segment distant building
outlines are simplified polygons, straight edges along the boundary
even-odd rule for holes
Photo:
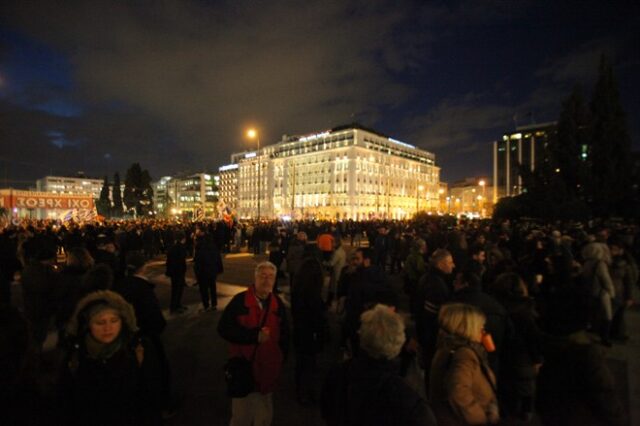
[[[507,196],[517,196],[523,191],[522,180],[518,170],[520,165],[532,172],[545,158],[550,137],[557,133],[557,122],[551,122],[546,123],[517,127],[515,131],[503,135],[502,140],[493,142],[493,179],[494,185],[492,194],[494,204],[500,198]],[[586,156],[586,146],[584,152]]]
[[[50,192],[60,194],[90,194],[94,199],[98,199],[103,185],[103,179],[99,179],[86,177],[83,173],[78,173],[78,176],[46,176],[36,181],[36,190],[40,192]]]
[[[280,142],[262,147],[257,151],[240,153],[232,155],[232,163],[237,165],[237,211],[240,218],[274,218],[279,217],[359,220],[376,218],[401,219],[413,216],[419,210],[438,211],[440,181],[439,176],[440,168],[434,163],[436,155],[356,124],[311,134],[298,136],[284,136]]]
[[[237,188],[238,190],[238,164],[229,164],[219,168],[219,177],[220,181],[219,190],[219,200],[222,206],[234,213],[237,209],[238,205],[237,201],[238,195]]]
[[[449,193],[446,199],[447,208],[446,212],[452,214],[458,215],[462,214],[474,217],[486,217],[491,215],[493,210],[492,194],[494,189],[491,184],[491,180],[486,177],[473,177],[452,183],[450,187]]]
[[[162,178],[153,184],[154,192],[154,204],[159,215],[170,217],[177,216],[195,220],[205,218],[211,218],[218,217],[218,214],[216,205],[218,198],[217,186],[216,181],[218,177],[207,173],[198,173],[181,176],[172,177],[168,176]]]

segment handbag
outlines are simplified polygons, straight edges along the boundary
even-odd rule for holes
[[[252,355],[250,359],[240,356],[231,357],[224,365],[224,373],[227,386],[227,396],[234,398],[241,398],[245,397],[255,389],[255,380],[253,374],[253,364],[259,344],[256,344]],[[259,329],[262,329],[268,316],[271,299],[271,294],[267,300],[267,307],[261,321]]]

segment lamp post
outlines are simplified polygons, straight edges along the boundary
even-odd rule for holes
[[[255,139],[257,143],[257,150],[256,154],[258,157],[257,161],[258,169],[258,178],[257,215],[258,221],[260,221],[261,214],[260,210],[261,204],[261,175],[260,150],[260,141],[259,136],[256,130],[252,128],[247,131],[247,137],[250,139]]]

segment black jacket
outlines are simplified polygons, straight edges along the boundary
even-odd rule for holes
[[[399,363],[395,361],[374,359],[362,352],[357,358],[338,365],[329,372],[323,387],[321,398],[321,412],[328,426],[372,426],[385,426],[390,425],[417,426],[436,425],[436,420],[428,403],[402,379],[399,373]]]
[[[160,336],[166,325],[166,321],[163,316],[160,308],[159,303],[154,291],[155,285],[143,278],[136,276],[129,276],[118,286],[114,289],[119,293],[134,307],[138,325],[142,334],[149,336]]]
[[[167,254],[166,267],[165,275],[169,277],[184,277],[187,269],[186,259],[187,257],[187,251],[185,245],[181,243],[177,243],[172,245]]]

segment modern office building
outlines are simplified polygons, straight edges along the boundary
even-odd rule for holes
[[[80,195],[84,195],[88,194],[92,195],[94,199],[98,199],[103,185],[103,179],[87,178],[83,173],[79,172],[77,176],[46,176],[36,181],[36,191],[43,192],[49,192],[59,194]]]
[[[522,180],[519,170],[521,165],[528,170],[534,171],[536,167],[545,158],[549,140],[557,131],[557,122],[552,122],[517,127],[515,131],[503,135],[502,140],[493,142],[493,180],[495,184],[493,188],[493,203],[502,197],[519,195],[523,191]]]
[[[391,138],[376,131],[354,124],[302,136],[284,136],[280,142],[262,147],[258,150],[232,155],[232,164],[237,164],[237,211],[240,218],[258,217],[267,218],[282,217],[332,219],[370,219],[374,218],[403,219],[413,216],[418,210],[437,211],[440,184],[439,179],[440,168],[435,165],[435,155],[411,145]]]
[[[154,190],[154,204],[159,215],[170,217],[181,217],[192,220],[219,217],[216,204],[218,199],[217,184],[217,177],[207,173],[197,173],[173,177],[167,176],[162,178],[157,182],[153,184]]]

